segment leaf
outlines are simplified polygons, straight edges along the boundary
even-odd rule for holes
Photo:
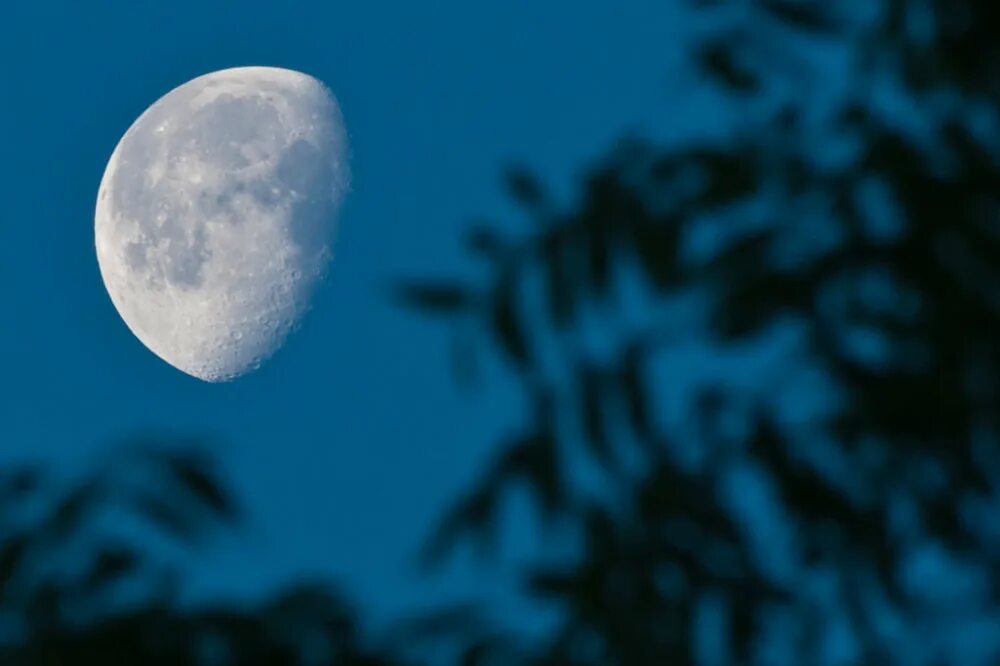
[[[220,480],[210,473],[204,461],[200,460],[197,456],[188,454],[173,454],[169,460],[169,471],[174,480],[180,485],[195,502],[199,510],[207,510],[227,521],[234,521],[238,515],[238,511],[234,501],[224,489]]]
[[[161,529],[171,536],[185,542],[192,542],[196,540],[201,530],[197,519],[178,505],[153,493],[143,492],[133,497],[133,507],[141,516],[150,521],[152,525]]]
[[[479,225],[472,228],[466,235],[466,242],[469,248],[476,253],[487,257],[494,258],[499,257],[506,248],[506,244],[502,238],[491,228],[483,225]]]
[[[795,0],[760,0],[762,8],[774,18],[794,29],[813,33],[819,35],[829,35],[836,32],[840,25],[831,13],[830,4],[822,2]]]
[[[527,435],[507,445],[491,473],[491,483],[498,487],[519,479],[525,481],[539,503],[539,507],[545,515],[551,516],[564,504],[564,500],[560,469],[557,458],[556,440],[553,434],[547,431],[541,431]]]
[[[598,462],[607,467],[612,465],[613,461],[611,449],[611,443],[608,436],[605,412],[605,401],[608,395],[605,375],[595,368],[585,368],[578,372],[579,402],[579,409],[582,417],[585,443],[588,449]]]
[[[521,367],[527,367],[531,360],[526,331],[523,327],[523,322],[517,309],[513,278],[507,277],[502,279],[500,284],[493,296],[492,327],[495,338],[499,343],[502,350],[507,353],[508,357]]]
[[[101,549],[95,557],[80,583],[82,588],[88,591],[96,591],[109,585],[135,571],[141,562],[137,553],[129,547],[123,546],[109,546]]]
[[[497,493],[498,489],[490,485],[478,487],[475,491],[466,495],[447,512],[423,547],[420,559],[424,566],[436,564],[442,560],[464,536],[469,535],[477,538],[481,554],[486,554],[491,543],[495,523],[498,498]]]
[[[97,508],[98,504],[105,498],[106,489],[97,479],[92,479],[76,487],[57,501],[53,510],[42,526],[49,538],[60,539],[65,539],[73,532],[79,529]]]
[[[646,278],[656,288],[662,292],[677,285],[681,275],[677,259],[678,232],[672,221],[662,220],[658,222],[642,222],[633,228],[633,247]]]
[[[22,500],[25,496],[38,490],[41,484],[43,476],[41,470],[33,466],[9,471],[0,477],[0,502],[16,502]]]
[[[58,624],[61,602],[66,596],[66,590],[53,580],[46,580],[33,588],[30,595],[21,610],[22,619],[27,621],[28,625],[37,629],[46,628],[51,629],[54,625]]]
[[[634,189],[624,181],[622,174],[615,170],[605,168],[597,170],[587,181],[585,208],[572,219],[571,225],[579,230],[581,247],[585,256],[587,272],[587,283],[579,287],[588,286],[593,294],[599,297],[609,297],[612,272],[612,264],[619,241],[629,236],[629,232],[643,217],[642,206]]]
[[[622,361],[619,378],[621,385],[621,392],[624,398],[628,417],[635,435],[639,438],[640,442],[648,446],[653,444],[653,429],[650,417],[649,401],[644,373],[645,349],[640,343],[633,343],[626,351]]]
[[[474,306],[476,299],[473,293],[463,285],[447,282],[437,283],[413,283],[397,288],[397,298],[406,306],[434,315],[448,315],[470,310]]]
[[[714,333],[728,341],[750,338],[764,330],[780,317],[794,315],[809,306],[806,300],[810,295],[810,290],[804,285],[777,275],[749,276],[741,284],[731,284],[725,298],[716,303],[711,316]]]
[[[715,208],[729,205],[741,200],[755,192],[760,176],[753,161],[753,156],[741,150],[735,149],[724,153],[713,150],[696,152],[691,155],[691,163],[703,170],[707,183],[696,196],[695,205],[705,208]]]
[[[709,42],[701,47],[695,54],[697,64],[708,75],[727,88],[740,93],[748,93],[757,92],[761,86],[760,78],[750,69],[737,61],[731,45],[721,42]]]
[[[579,584],[575,575],[564,570],[537,570],[528,579],[528,587],[533,594],[544,597],[566,598],[572,596]]]
[[[27,534],[22,533],[5,537],[0,548],[0,598],[5,596],[16,576],[19,569],[24,561],[24,557],[31,544],[31,537]]]
[[[431,641],[451,637],[472,637],[480,634],[488,628],[488,624],[477,605],[469,603],[458,603],[450,606],[423,613],[419,616],[405,620],[393,629],[391,633],[393,642],[411,644],[418,641]]]
[[[589,285],[593,293],[601,297],[606,297],[610,295],[612,254],[614,237],[610,231],[602,226],[596,224],[590,230],[588,241],[588,265],[590,281]],[[618,223],[625,227],[625,220],[617,219]]]
[[[328,628],[336,628],[338,634],[349,635],[353,634],[356,628],[351,618],[352,609],[330,589],[324,586],[299,583],[284,590],[267,604],[264,611],[271,624],[282,625],[291,629],[301,628],[308,625],[324,625]]]
[[[723,283],[740,283],[754,275],[770,273],[772,247],[775,243],[775,234],[771,228],[746,234],[727,243],[708,263],[710,270],[714,273],[711,277]]]
[[[540,184],[534,176],[524,168],[518,167],[510,167],[504,175],[505,183],[509,192],[513,198],[526,207],[534,211],[540,211],[545,202],[545,195]]]
[[[546,235],[541,245],[540,258],[545,275],[547,301],[549,316],[557,328],[563,329],[571,323],[576,310],[577,301],[575,289],[575,283],[576,237],[563,233],[551,233]]]
[[[504,447],[483,478],[458,502],[448,512],[424,547],[421,559],[426,565],[436,563],[465,536],[471,536],[477,541],[482,554],[486,554],[494,539],[498,513],[505,491],[515,482],[524,480],[545,515],[552,516],[564,503],[561,473],[556,456],[556,443],[552,434],[547,432],[534,432],[515,439]]]

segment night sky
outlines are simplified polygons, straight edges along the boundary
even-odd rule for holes
[[[417,275],[465,274],[474,268],[461,249],[461,234],[471,218],[482,216],[515,226],[525,222],[500,187],[499,174],[511,162],[534,169],[565,199],[579,170],[627,133],[666,139],[711,131],[724,109],[697,93],[679,57],[691,25],[667,2],[548,1],[544,2],[176,2],[37,2],[7,7],[0,31],[4,104],[0,105],[6,158],[0,164],[4,206],[0,272],[7,324],[0,328],[2,461],[43,460],[65,475],[84,469],[121,437],[147,432],[210,437],[226,474],[248,511],[245,526],[236,536],[219,538],[205,554],[185,555],[186,593],[193,598],[256,594],[303,575],[332,579],[379,617],[476,593],[505,598],[507,565],[482,570],[465,562],[443,577],[415,576],[413,557],[447,500],[471,483],[522,406],[496,365],[486,365],[478,390],[463,391],[449,372],[447,328],[402,309],[390,297],[396,281]],[[124,131],[147,106],[175,86],[209,71],[241,65],[271,65],[301,70],[329,84],[343,108],[352,147],[353,188],[342,211],[333,265],[300,331],[260,371],[229,384],[210,385],[182,374],[153,355],[127,330],[103,289],[94,252],[93,213],[97,188],[108,157]],[[532,527],[514,523],[514,542],[529,548]]]

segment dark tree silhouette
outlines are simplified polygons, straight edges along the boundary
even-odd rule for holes
[[[47,477],[40,468],[25,466],[0,473],[0,663],[14,666],[96,664],[108,665],[177,664],[338,664],[373,666],[401,663],[371,648],[362,635],[353,610],[324,583],[290,587],[255,607],[229,605],[189,606],[176,601],[177,572],[162,556],[164,539],[194,548],[212,533],[239,520],[239,510],[204,453],[202,443],[139,438],[122,445],[102,468],[69,484]]]
[[[441,523],[428,552],[439,559],[462,539],[489,539],[510,490],[527,484],[542,517],[574,526],[581,542],[579,557],[557,566],[539,563],[523,572],[527,592],[563,610],[553,634],[521,657],[524,664],[964,664],[1000,662],[997,493],[1000,474],[1000,160],[1000,5],[993,0],[871,0],[863,3],[780,0],[700,0],[691,3],[708,20],[691,59],[712,78],[742,120],[726,136],[661,147],[630,139],[586,176],[579,201],[567,209],[553,204],[540,183],[523,169],[509,172],[506,185],[537,225],[519,235],[498,224],[474,228],[468,242],[486,267],[484,279],[412,281],[400,288],[405,303],[483,332],[535,406],[517,435]],[[707,366],[724,368],[731,358],[758,359],[767,345],[783,347],[784,359],[740,382],[723,372],[695,383],[669,364],[694,341]],[[669,387],[679,386],[690,412],[680,423],[667,415]],[[600,493],[573,476],[584,461],[601,472]],[[821,396],[807,417],[795,418],[795,404]],[[812,389],[795,389],[803,371],[813,370]]]

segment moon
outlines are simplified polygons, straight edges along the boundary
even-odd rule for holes
[[[137,118],[113,150],[99,187],[95,216],[96,251],[101,276],[115,308],[134,335],[152,352],[177,369],[208,382],[228,381],[254,370],[280,347],[308,308],[310,299],[330,260],[335,217],[349,185],[348,146],[342,115],[334,97],[320,81],[301,72],[271,67],[239,67],[202,75],[168,92]]]

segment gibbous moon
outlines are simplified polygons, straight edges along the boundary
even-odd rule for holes
[[[113,303],[128,327],[153,353],[185,373],[210,382],[227,381],[249,372],[277,350],[308,307],[311,294],[329,262],[335,215],[349,182],[346,135],[339,107],[328,89],[315,78],[290,70],[266,67],[242,67],[206,74],[175,88],[149,107],[124,134],[109,160],[99,189],[95,219],[96,251],[102,278]]]

